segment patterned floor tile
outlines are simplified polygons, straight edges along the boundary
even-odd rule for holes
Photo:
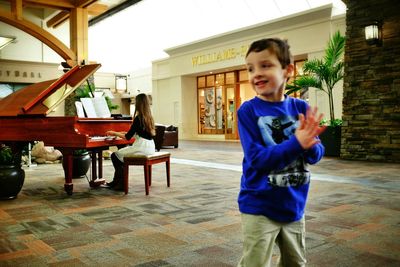
[[[64,192],[63,170],[61,164],[43,165],[26,169],[26,180],[18,199],[0,202],[0,266],[179,266],[218,266],[236,266],[241,256],[242,245],[241,226],[237,202],[241,172],[242,151],[239,143],[181,141],[179,148],[166,150],[172,153],[171,174],[171,188],[165,185],[165,166],[154,165],[152,185],[148,196],[144,194],[143,169],[138,166],[130,168],[130,190],[128,195],[103,188],[91,189],[85,179],[74,179],[74,192],[71,197]],[[324,158],[319,164],[311,166],[312,180],[306,212],[306,238],[308,266],[352,266],[400,266],[400,165],[339,160],[335,158]],[[108,180],[114,174],[110,160],[104,160],[104,176]],[[274,248],[273,263],[277,261],[280,249]]]

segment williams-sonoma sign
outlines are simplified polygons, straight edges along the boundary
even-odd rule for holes
[[[244,57],[247,51],[249,46],[248,45],[244,45],[239,48],[230,48],[219,51],[212,53],[204,54],[200,55],[196,55],[192,57],[192,66],[197,66],[202,65],[219,62],[222,61],[230,60],[234,59],[238,57]]]

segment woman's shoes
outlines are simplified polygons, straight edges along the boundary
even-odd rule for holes
[[[122,182],[119,183],[115,185],[113,186],[115,187],[112,187],[113,190],[118,191],[124,191],[124,186]]]
[[[106,184],[109,188],[113,188],[116,184],[115,180],[114,180],[110,182],[107,182]]]
[[[118,191],[124,191],[124,187],[122,179],[121,181],[116,181],[115,179],[110,182],[107,182],[106,185],[108,188]]]

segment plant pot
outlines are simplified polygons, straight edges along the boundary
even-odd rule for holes
[[[321,141],[325,148],[325,156],[339,157],[340,155],[341,141],[341,127],[339,126],[328,126],[327,128],[319,137]]]
[[[23,169],[19,166],[13,165],[8,165],[10,166],[4,165],[6,166],[0,166],[0,199],[3,200],[11,199],[15,199],[20,191],[21,191],[24,181],[25,177],[25,173]]]
[[[72,178],[80,178],[85,177],[85,176],[89,169],[91,164],[91,158],[89,153],[87,152],[86,152],[79,155],[73,155],[73,169]],[[65,168],[64,163],[63,166]]]

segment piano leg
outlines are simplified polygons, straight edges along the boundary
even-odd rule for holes
[[[103,167],[102,169],[103,163],[103,158],[102,151],[101,149],[98,153],[98,162],[99,160],[98,168],[99,178],[103,178]]]
[[[92,181],[96,180],[97,178],[97,158],[96,154],[97,154],[95,150],[94,150],[92,151],[91,152],[91,157],[92,169],[91,167],[92,171]]]
[[[92,179],[89,183],[90,187],[97,187],[105,183],[105,179],[102,178],[102,149],[96,149],[91,151],[92,163]],[[97,177],[97,166],[98,168],[99,177]],[[98,167],[97,164],[97,158],[99,162]]]
[[[72,175],[73,171],[73,149],[69,149],[66,148],[62,149],[64,168],[65,180],[64,189],[68,195],[72,195],[73,191]]]
[[[68,195],[72,195],[73,193],[73,185],[72,183],[70,184],[64,184],[64,189]]]

